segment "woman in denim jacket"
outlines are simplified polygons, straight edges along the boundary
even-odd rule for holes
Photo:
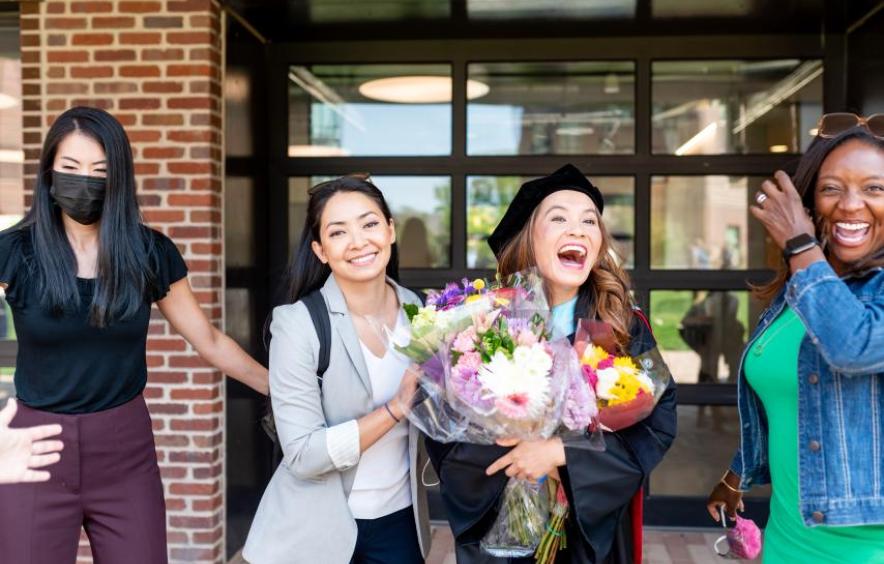
[[[730,467],[710,495],[707,507],[714,520],[723,506],[732,519],[742,507],[741,494],[752,486],[771,483],[772,491],[763,558],[765,563],[806,561],[858,563],[884,562],[884,268],[884,116],[873,117],[871,123],[850,114],[829,114],[820,121],[820,133],[802,159],[793,180],[781,170],[763,184],[750,211],[764,226],[769,236],[783,251],[784,267],[772,283],[755,290],[760,297],[771,300],[743,354],[738,382],[738,404],[741,422],[741,445]]]

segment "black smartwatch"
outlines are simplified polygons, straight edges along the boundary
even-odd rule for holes
[[[807,233],[803,233],[786,241],[782,255],[785,262],[788,266],[790,258],[809,250],[819,245],[819,241],[813,236]]]

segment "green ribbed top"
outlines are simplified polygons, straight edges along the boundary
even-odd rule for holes
[[[798,438],[798,376],[797,367],[800,344],[805,332],[803,325],[791,308],[787,308],[753,344],[746,357],[745,370],[747,380],[759,397],[764,407],[768,419],[769,462],[772,485],[769,520],[764,533],[763,564],[793,564],[797,562],[858,564],[863,563],[884,563],[884,526],[805,527],[799,508]]]

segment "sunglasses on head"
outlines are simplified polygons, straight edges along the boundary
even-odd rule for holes
[[[880,139],[884,139],[884,114],[879,113],[864,117],[851,113],[834,113],[824,114],[819,120],[817,130],[818,128],[817,136],[824,138],[831,138],[850,129],[857,127],[861,127],[865,129],[874,136]]]

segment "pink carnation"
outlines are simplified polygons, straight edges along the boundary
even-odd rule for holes
[[[603,360],[601,360],[598,364],[597,370],[601,370],[606,368],[610,368],[614,366],[614,356],[610,355]]]
[[[474,326],[470,326],[465,330],[458,334],[453,343],[452,348],[456,351],[462,353],[469,353],[475,351],[475,341],[477,337],[476,331]]]
[[[516,344],[519,346],[524,346],[528,347],[532,346],[538,342],[537,336],[531,331],[527,329],[522,329],[519,333],[516,339]]]
[[[476,375],[482,363],[481,355],[477,352],[473,351],[467,351],[459,358],[455,367],[455,371],[466,377],[472,377]]]

